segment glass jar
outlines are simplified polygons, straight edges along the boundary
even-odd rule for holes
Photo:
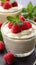
[[[13,38],[8,37],[4,32],[3,29],[4,25],[6,25],[6,22],[2,25],[1,30],[2,34],[5,45],[6,48],[8,52],[12,52],[16,57],[25,57],[30,55],[30,53],[31,55],[35,48],[35,43],[36,33],[34,31],[34,35],[32,35],[31,37],[24,39],[26,38],[21,39]]]

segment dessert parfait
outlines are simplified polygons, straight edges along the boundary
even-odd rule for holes
[[[3,22],[6,21],[6,16],[11,16],[9,15],[14,16],[20,13],[21,12],[23,7],[21,6],[23,5],[21,5],[17,2],[14,0],[1,0],[0,5],[0,20],[3,21]],[[2,20],[2,19],[3,19],[4,20]]]
[[[5,42],[5,45],[8,52],[12,52],[15,56],[20,57],[24,57],[30,55],[34,50],[35,45],[36,31],[34,28],[34,24],[33,24],[29,21],[24,18],[24,17],[20,15],[21,16],[11,17],[13,16],[8,16],[7,19],[8,21],[3,24],[1,28],[1,30],[4,42]]]

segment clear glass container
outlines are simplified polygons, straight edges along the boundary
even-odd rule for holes
[[[11,38],[9,37],[5,34],[4,33],[3,28],[6,23],[6,22],[2,25],[1,30],[2,34],[5,45],[8,52],[12,52],[16,57],[25,57],[30,55],[30,53],[31,55],[35,48],[35,42],[36,34],[34,33],[35,34],[31,37],[24,39],[25,38],[21,39],[16,39],[18,38],[14,39],[16,38]]]
[[[23,8],[21,4],[20,5],[19,2],[17,7],[13,7],[9,9],[4,9],[0,4],[0,21],[2,22],[6,21],[6,17],[9,16],[13,16],[13,17],[21,13],[22,9]]]

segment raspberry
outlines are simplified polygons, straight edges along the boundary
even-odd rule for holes
[[[36,16],[34,19],[34,22],[36,22]]]
[[[26,20],[24,16],[20,15],[22,16],[19,16],[19,18],[21,21],[25,21]]]
[[[5,5],[4,4],[4,2],[1,2],[1,6]]]
[[[11,0],[7,0],[5,1],[9,1]]]
[[[32,24],[28,21],[24,21],[24,24],[22,26],[22,30],[26,30],[32,28]]]
[[[0,41],[0,51],[4,50],[4,46],[5,48],[3,41]]]
[[[12,2],[12,7],[15,7],[19,5],[17,4],[19,3],[15,2],[13,4]]]
[[[20,29],[20,33],[22,30],[22,25],[19,25]]]
[[[14,55],[13,54],[9,52],[10,53],[5,54],[3,58],[4,58],[4,59],[8,64],[12,64],[14,59]]]
[[[6,1],[3,6],[4,9],[8,9],[12,7],[12,5],[7,1]]]
[[[11,22],[8,22],[8,28],[11,29],[13,25]]]
[[[0,24],[0,29],[3,23],[1,21]]]
[[[15,34],[20,32],[20,28],[19,25],[15,24],[12,26],[11,32],[14,33],[15,33]]]

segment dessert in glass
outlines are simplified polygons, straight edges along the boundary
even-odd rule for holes
[[[3,38],[7,51],[7,52],[11,52],[17,57],[25,57],[30,55],[30,53],[31,55],[34,50],[35,46],[36,30],[34,28],[34,24],[33,24],[29,21],[24,18],[24,17],[20,15],[19,17],[9,17],[11,16],[7,17],[8,21],[3,24],[1,28],[1,30]]]
[[[1,3],[0,8],[0,21],[4,22],[5,20],[6,22],[6,16],[14,16],[20,13],[21,13],[22,9],[23,8],[21,4],[20,4],[14,0],[1,0],[0,5]]]

